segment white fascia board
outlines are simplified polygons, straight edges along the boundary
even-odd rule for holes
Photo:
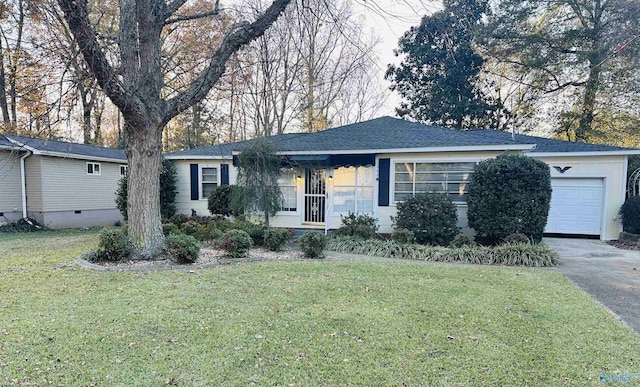
[[[624,150],[620,151],[602,151],[580,152],[533,152],[526,154],[532,157],[569,157],[592,156],[615,156],[636,155],[640,155],[640,150]]]
[[[210,156],[186,155],[180,156],[182,155],[165,155],[164,158],[170,160],[230,160],[234,157],[230,156]]]
[[[530,151],[535,148],[536,144],[505,144],[503,145],[462,146],[452,147],[436,147],[414,148],[399,148],[381,149],[335,150],[313,151],[282,151],[276,153],[283,155],[303,155],[346,154],[369,154],[373,153],[378,154],[401,153],[423,153],[446,152],[488,151],[506,151],[511,150],[526,151]],[[232,155],[239,155],[241,151],[233,151]]]
[[[128,159],[121,159],[101,157],[97,157],[85,155],[81,155],[75,154],[54,152],[44,151],[33,151],[34,154],[46,156],[57,157],[69,159],[75,159],[91,161],[96,161],[109,162],[121,164],[128,164]]]

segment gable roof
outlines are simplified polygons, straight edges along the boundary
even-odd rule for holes
[[[281,154],[343,154],[444,151],[481,150],[518,150],[540,154],[568,154],[585,153],[640,154],[639,150],[603,145],[580,143],[523,135],[512,136],[509,132],[481,129],[464,131],[422,124],[391,117],[382,117],[371,120],[330,129],[314,133],[303,133],[285,134],[269,137],[265,140],[275,145]],[[184,159],[230,157],[243,149],[254,140],[184,150],[165,154],[168,159]]]
[[[14,135],[5,135],[6,138],[16,145],[34,152],[34,154],[38,154],[61,157],[76,158],[101,161],[127,162],[126,154],[123,149],[108,148],[104,147],[53,140],[38,139]]]

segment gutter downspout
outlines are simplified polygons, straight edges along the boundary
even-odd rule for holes
[[[25,166],[25,162],[26,158],[27,158],[33,154],[33,152],[29,151],[24,155],[20,159],[21,182],[22,204],[22,216],[26,219],[28,215],[27,212],[27,206],[26,187]]]

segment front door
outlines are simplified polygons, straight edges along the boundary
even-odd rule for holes
[[[304,222],[309,223],[325,223],[326,186],[325,173],[325,169],[306,169],[305,190],[305,207]]]

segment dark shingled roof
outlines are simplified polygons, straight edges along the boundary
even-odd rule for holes
[[[518,143],[508,138],[504,139],[500,138],[492,139],[462,131],[427,125],[390,117],[383,117],[375,119],[313,133],[307,133],[287,134],[269,137],[268,141],[274,143],[280,151],[319,151],[393,149],[447,147],[496,145],[513,145]],[[231,155],[231,151],[240,150],[250,142],[244,142],[218,145],[210,147],[192,149],[166,154],[173,157],[186,156],[208,156]]]
[[[7,147],[11,147],[15,146],[14,144],[7,139],[4,135],[0,134],[0,146]]]
[[[552,153],[575,152],[595,152],[618,151],[626,151],[631,149],[622,147],[583,143],[579,142],[574,142],[517,134],[514,136],[517,143],[528,144],[535,144],[537,145],[533,152],[540,153]],[[513,135],[509,132],[484,129],[482,130],[472,130],[468,132],[490,139],[511,139]]]
[[[330,129],[315,133],[285,134],[266,138],[282,152],[370,150],[424,148],[443,148],[444,152],[448,148],[457,147],[526,145],[537,145],[533,152],[584,152],[625,151],[629,149],[619,147],[571,142],[517,134],[513,140],[511,133],[492,130],[473,130],[463,131],[427,125],[390,117],[382,117],[376,119]],[[179,151],[166,154],[172,157],[231,156],[232,151],[238,151],[251,142],[247,141]]]
[[[82,144],[51,140],[38,139],[13,135],[7,135],[6,137],[18,142],[24,146],[29,147],[42,152],[54,152],[62,155],[77,156],[81,156],[88,159],[95,158],[102,158],[115,159],[125,161],[127,160],[124,150],[120,149],[108,148]]]

